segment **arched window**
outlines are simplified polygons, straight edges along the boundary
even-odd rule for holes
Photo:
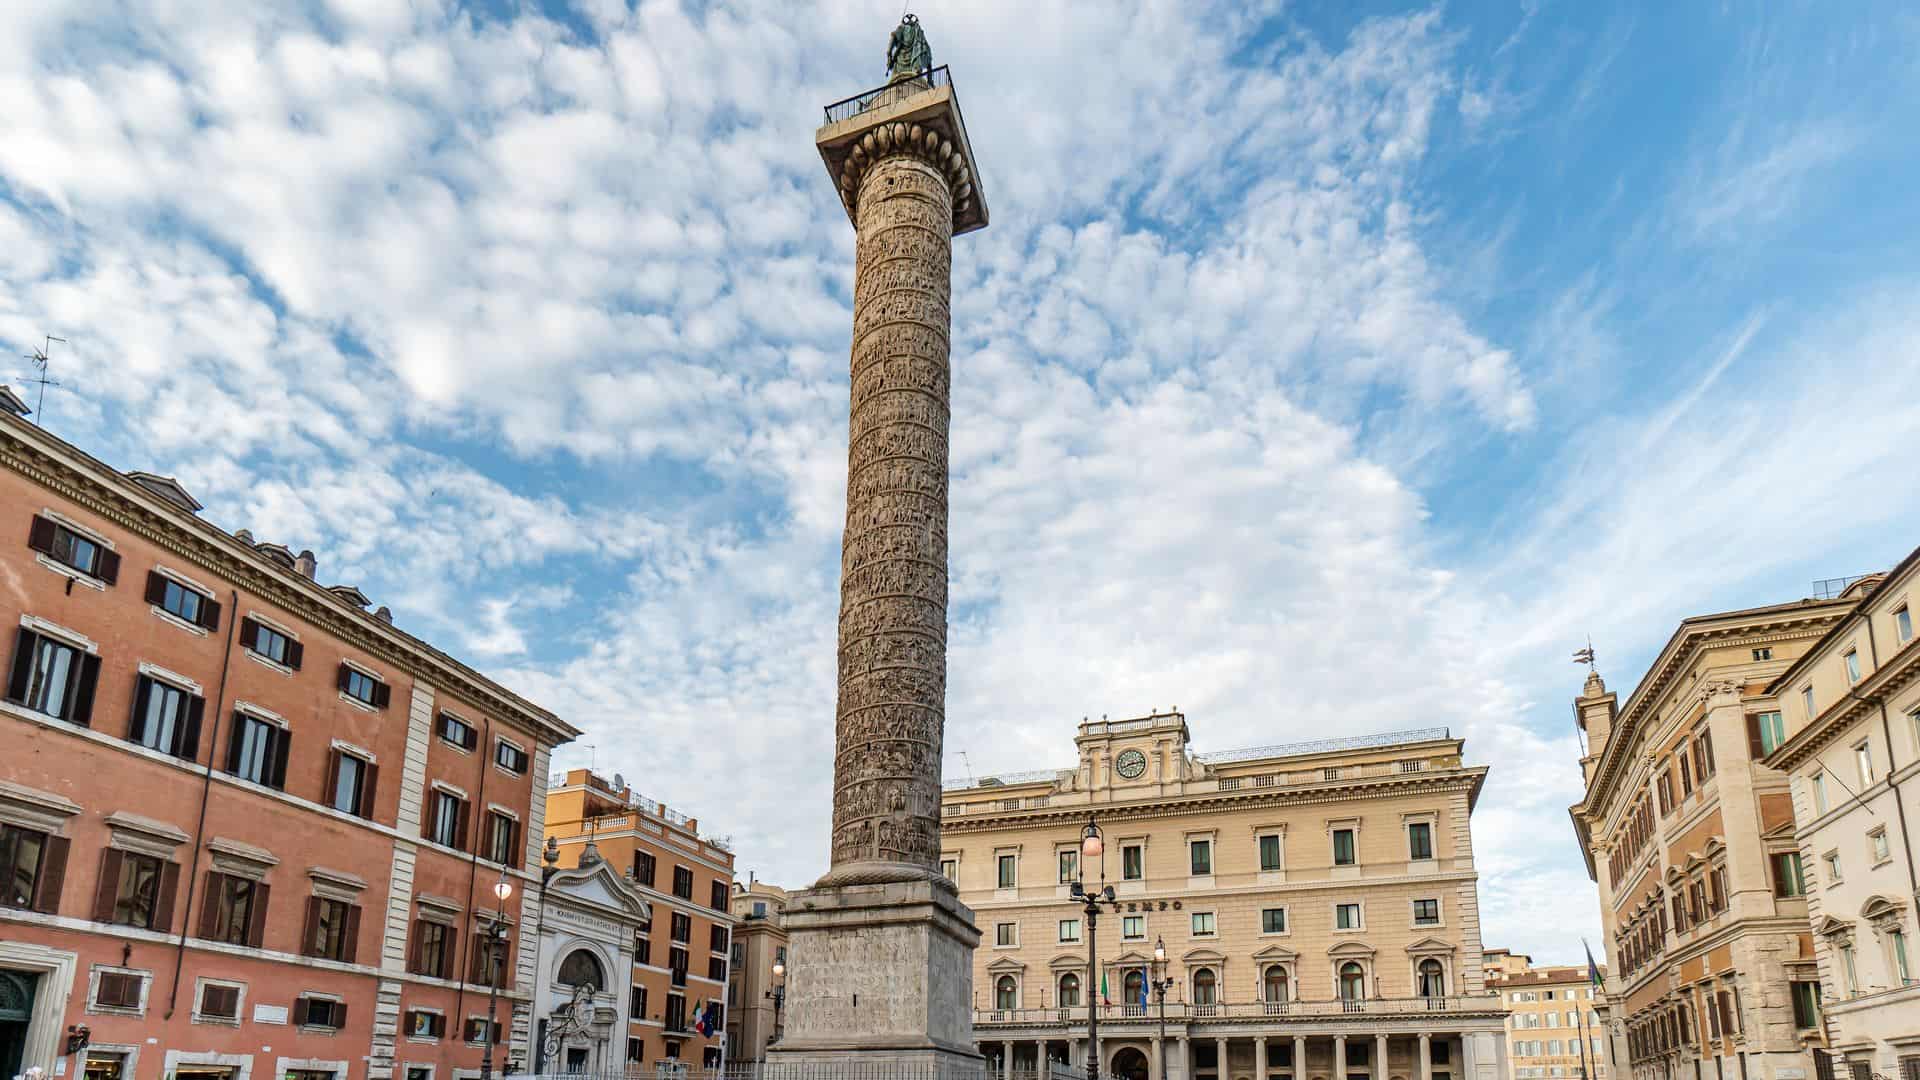
[[[603,969],[599,960],[589,949],[577,949],[562,961],[558,973],[558,981],[564,986],[585,986],[596,992],[604,991],[606,984]]]
[[[1341,965],[1339,979],[1340,996],[1347,1000],[1359,1000],[1365,997],[1365,981],[1363,968],[1358,962],[1350,961]]]
[[[1267,966],[1263,978],[1264,1001],[1277,1003],[1289,1001],[1289,975],[1285,968],[1277,964]]]
[[[1443,966],[1437,959],[1429,958],[1421,961],[1417,967],[1419,995],[1426,997],[1441,997],[1445,995],[1445,983]]]
[[[1058,1004],[1062,1007],[1075,1007],[1081,1005],[1080,994],[1081,979],[1078,974],[1069,972],[1061,976],[1058,986]]]
[[[1141,1001],[1144,983],[1144,977],[1142,971],[1136,969],[1126,973],[1123,979],[1123,996],[1122,1005],[1138,1006]]]
[[[1018,991],[1017,982],[1012,975],[1002,975],[995,983],[995,1008],[1003,1010],[1010,1010],[1018,1008]]]
[[[1215,973],[1209,968],[1200,968],[1191,976],[1193,1003],[1197,1005],[1211,1005],[1217,1002],[1217,981]]]

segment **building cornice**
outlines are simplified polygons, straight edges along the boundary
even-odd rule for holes
[[[1873,711],[1920,679],[1920,635],[1913,640],[1831,706],[1765,758],[1761,764],[1780,771],[1792,770],[1844,735],[1857,723],[1868,719]]]
[[[317,582],[275,564],[236,537],[164,500],[104,463],[13,416],[0,416],[0,464],[208,573],[237,584],[263,601],[277,606],[322,631],[419,679],[478,705],[555,746],[575,739],[581,731],[430,645],[350,605]]]

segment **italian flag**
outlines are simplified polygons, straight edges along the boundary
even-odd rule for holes
[[[1106,972],[1103,970],[1101,974],[1100,993],[1103,1005],[1110,1006],[1110,1002]]]

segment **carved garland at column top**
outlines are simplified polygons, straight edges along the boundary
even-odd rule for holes
[[[864,175],[876,162],[888,156],[905,154],[920,158],[936,168],[948,180],[954,218],[958,218],[971,211],[974,194],[971,175],[965,159],[948,138],[933,127],[900,121],[881,125],[861,138],[844,161],[837,179],[840,194],[849,211],[857,216],[859,195]]]

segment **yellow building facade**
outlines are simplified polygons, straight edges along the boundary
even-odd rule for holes
[[[1531,966],[1527,957],[1509,955],[1510,962],[1488,980],[1488,990],[1499,997],[1508,1010],[1508,1077],[1512,1080],[1552,1080],[1556,1078],[1589,1078],[1611,1080],[1610,1049],[1605,1035],[1604,994],[1595,992],[1585,966]]]
[[[1488,770],[1462,761],[1463,742],[1438,729],[1206,754],[1192,753],[1186,717],[1177,712],[1080,724],[1073,767],[949,783],[943,799],[942,865],[984,935],[974,957],[975,1033],[979,1047],[1002,1077],[1042,1071],[1049,1060],[1084,1064],[1090,1001],[1098,1012],[1102,1071],[1135,1080],[1497,1080],[1504,1075],[1503,1007],[1485,992],[1470,815]],[[1078,879],[1092,892],[1111,884],[1115,898],[1091,926],[1070,884]],[[1101,864],[1081,866],[1081,837],[1090,818],[1103,835]]]

